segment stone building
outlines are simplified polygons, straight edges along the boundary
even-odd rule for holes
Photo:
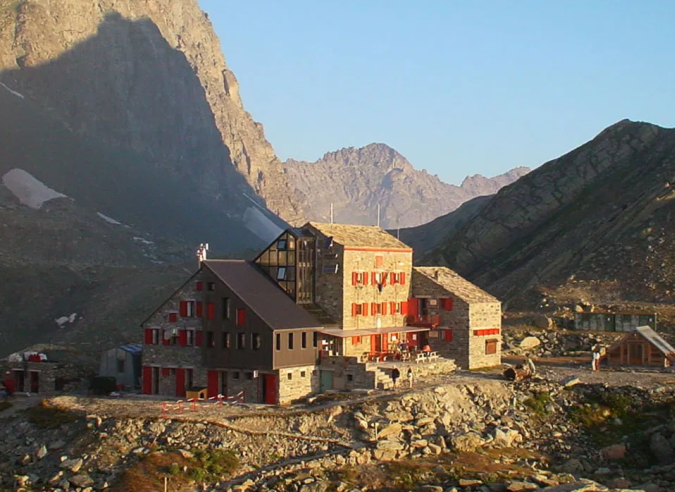
[[[143,393],[184,397],[188,389],[207,388],[209,396],[244,394],[246,402],[287,403],[311,394],[336,389],[388,387],[392,367],[382,366],[405,353],[418,351],[435,339],[440,351],[463,361],[469,368],[499,364],[501,312],[499,302],[457,275],[446,281],[448,269],[441,269],[442,281],[422,282],[425,270],[412,268],[412,249],[379,227],[308,222],[304,227],[287,229],[253,260],[202,260],[198,271],[144,322]],[[457,311],[440,319],[448,324],[432,323],[432,300],[456,299]],[[423,369],[428,372],[451,370],[455,363],[435,359]],[[498,346],[490,352],[494,340]]]
[[[459,367],[467,369],[496,366],[501,364],[501,305],[500,301],[446,267],[414,267],[412,274],[412,293],[408,308],[409,316],[408,323],[414,325],[432,326],[433,330],[429,334],[429,345],[446,357],[454,359]]]

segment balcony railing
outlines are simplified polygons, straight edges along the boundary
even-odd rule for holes
[[[440,325],[440,315],[410,315],[406,317],[406,322],[407,326],[422,327],[434,328]]]

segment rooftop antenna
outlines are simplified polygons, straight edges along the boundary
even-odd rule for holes
[[[400,217],[397,216],[396,220],[397,226],[397,239],[400,240],[400,228],[399,221]]]
[[[208,243],[201,243],[197,252],[196,254],[197,258],[198,256],[199,268],[201,268],[201,263],[207,259],[207,252],[209,248],[209,247]]]
[[[330,208],[330,223],[333,224],[334,222],[334,207],[332,202],[331,201]]]
[[[377,207],[377,227],[380,227],[380,204],[378,204]]]

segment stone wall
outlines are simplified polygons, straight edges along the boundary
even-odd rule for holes
[[[312,394],[319,393],[320,386],[319,371],[315,365],[280,369],[278,372],[278,403],[282,405],[291,403]]]
[[[501,326],[501,303],[477,303],[470,306],[470,328],[471,332],[469,338],[469,369],[497,366],[501,364],[501,347],[502,343]],[[496,352],[491,355],[486,354],[486,342],[493,339],[496,343]],[[499,330],[496,334],[491,333],[486,335],[476,334],[477,330]]]
[[[412,264],[412,253],[404,250],[398,251],[365,251],[348,249],[344,253],[343,272],[343,284],[342,329],[349,330],[382,327],[405,326],[404,314],[391,314],[390,302],[395,302],[400,306],[400,302],[405,302],[409,299]],[[352,316],[352,303],[360,304],[367,303],[369,312],[367,316],[362,315]],[[362,272],[368,276],[367,285],[353,285],[352,278],[352,272]],[[382,303],[386,303],[387,315],[371,315],[371,303]],[[380,273],[387,278],[381,290],[377,285],[373,285],[371,276],[372,272]],[[390,279],[390,272],[405,273],[405,284],[396,283],[392,285]],[[382,257],[382,263],[381,267],[376,267],[376,257]]]
[[[234,370],[227,370],[227,380],[228,396],[231,397],[236,395],[242,391],[244,392],[244,401],[247,403],[259,403],[263,402],[263,398],[260,381],[263,373],[258,373],[258,377],[254,378],[252,371]]]
[[[56,373],[58,369],[56,365],[48,362],[22,362],[20,363],[10,363],[8,369],[13,371],[14,380],[17,380],[16,375],[17,371],[22,371],[24,375],[24,384],[20,388],[17,381],[16,391],[18,392],[33,393],[31,386],[31,372],[38,372],[38,395],[51,396],[56,392]]]

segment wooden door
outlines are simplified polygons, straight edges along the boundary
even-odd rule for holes
[[[277,380],[276,375],[272,374],[264,374],[261,379],[263,386],[263,399],[264,403],[269,404],[277,404]]]
[[[381,339],[381,346],[382,352],[388,352],[389,350],[389,334],[382,334],[384,335],[380,335]]]
[[[419,313],[419,299],[415,298],[410,298],[408,301],[408,315],[412,317],[417,317]]]
[[[320,393],[324,393],[329,390],[333,390],[333,372],[329,371],[321,370],[320,373]]]
[[[208,371],[207,376],[207,385],[208,397],[214,397],[218,395],[219,378],[219,371]]]
[[[186,397],[186,378],[185,369],[178,368],[175,370],[176,392],[176,397]]]
[[[31,371],[29,372],[30,376],[30,392],[33,393],[39,393],[39,372],[35,371]]]
[[[418,348],[418,338],[417,333],[408,333],[407,336],[407,340],[409,349],[413,349]]]
[[[643,345],[640,343],[634,343],[628,345],[629,353],[629,365],[643,365]]]
[[[370,351],[371,355],[373,355],[377,353],[377,335],[372,335],[370,336],[371,344]]]
[[[143,394],[152,394],[153,380],[153,368],[149,366],[144,366],[142,372],[142,390]]]

